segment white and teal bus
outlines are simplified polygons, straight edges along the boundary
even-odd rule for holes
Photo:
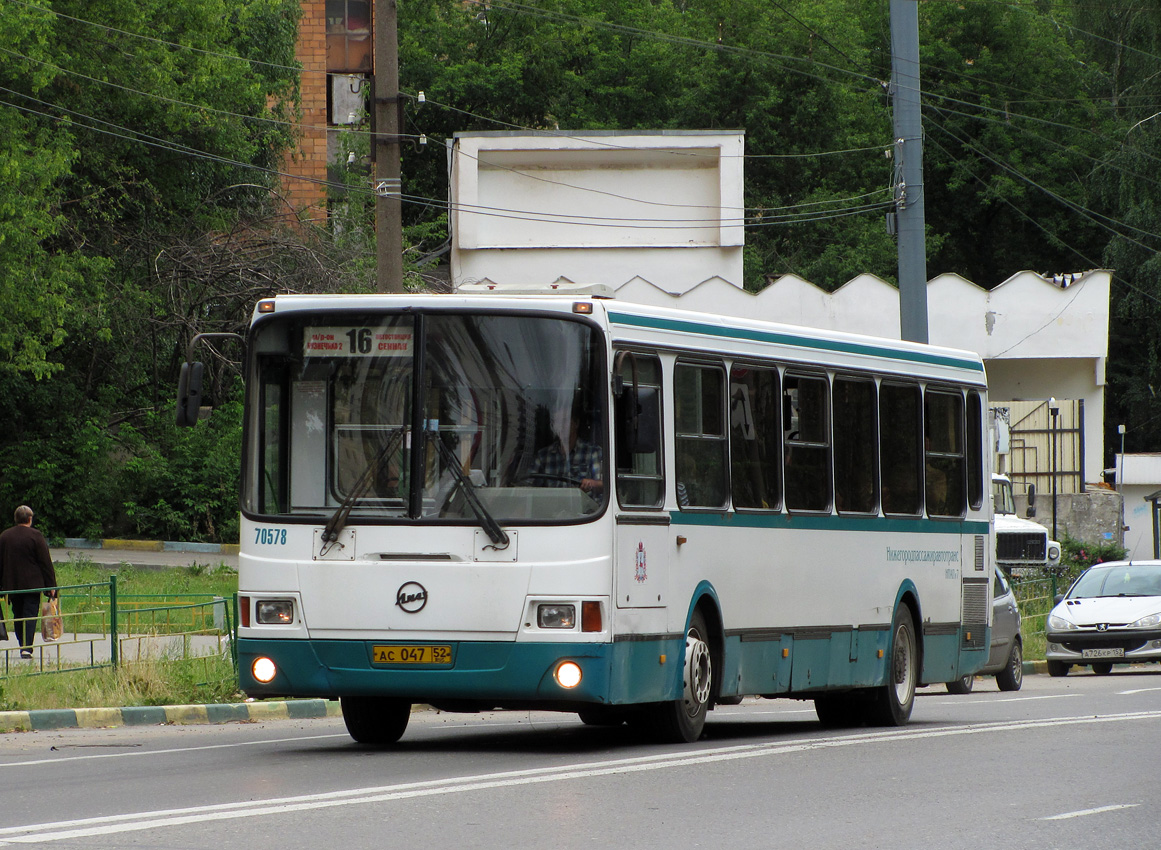
[[[241,686],[250,697],[338,697],[351,737],[364,743],[392,743],[404,733],[413,703],[454,711],[531,708],[577,712],[587,724],[635,724],[668,741],[695,741],[702,733],[707,711],[747,696],[811,699],[824,725],[903,725],[910,715],[917,686],[958,679],[979,669],[988,656],[994,550],[985,445],[986,380],[979,356],[963,351],[638,305],[573,291],[554,295],[284,295],[258,303],[249,332],[237,643]]]

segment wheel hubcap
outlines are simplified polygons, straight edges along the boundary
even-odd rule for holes
[[[909,631],[904,627],[900,627],[895,634],[892,671],[898,705],[906,705],[910,700],[914,691],[915,683],[914,676],[913,649]]]
[[[690,716],[696,715],[708,701],[711,689],[712,669],[708,644],[691,631],[687,636],[686,645],[686,660],[683,705]]]

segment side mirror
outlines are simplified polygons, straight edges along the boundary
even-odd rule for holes
[[[201,362],[184,362],[181,367],[179,378],[175,420],[178,427],[192,427],[197,423],[201,404],[204,366]]]
[[[1036,497],[1036,489],[1034,484],[1029,484],[1027,491],[1027,504],[1026,517],[1030,518],[1035,517],[1036,513],[1035,503]]]

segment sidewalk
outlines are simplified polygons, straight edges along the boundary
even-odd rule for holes
[[[94,540],[79,538],[66,538],[62,547],[50,547],[50,553],[54,562],[87,560],[97,564],[118,565],[124,563],[139,569],[164,569],[176,567],[205,566],[214,567],[224,565],[234,570],[238,570],[238,544],[214,544],[110,539]]]

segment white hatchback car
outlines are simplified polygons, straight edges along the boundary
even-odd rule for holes
[[[1161,661],[1161,560],[1107,562],[1092,566],[1080,575],[1050,613],[1046,626],[1046,657],[1050,676],[1065,676],[1073,665],[1091,666],[1096,674],[1108,674],[1116,662]]]

